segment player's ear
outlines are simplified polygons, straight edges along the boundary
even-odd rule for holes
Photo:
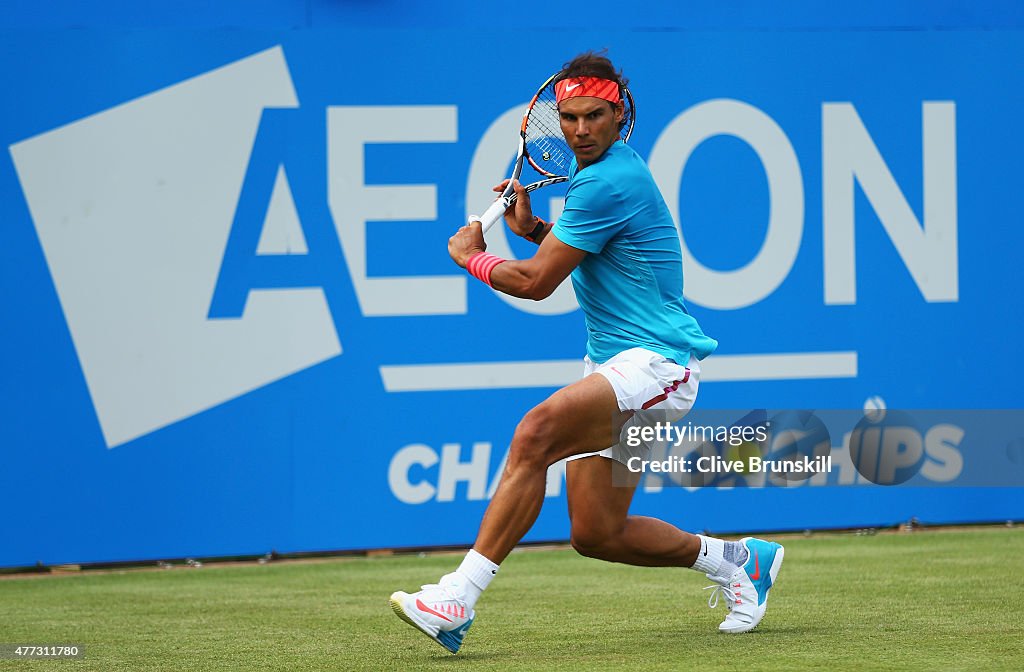
[[[624,114],[624,103],[621,101],[614,105],[614,109],[615,121],[619,123],[623,122]]]

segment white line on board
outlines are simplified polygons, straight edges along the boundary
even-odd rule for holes
[[[386,392],[409,392],[561,387],[578,380],[582,374],[583,364],[581,360],[546,360],[540,361],[488,362],[380,366],[380,373]],[[844,378],[856,378],[858,368],[858,354],[854,351],[839,352],[714,355],[701,362],[701,382],[725,382]]]

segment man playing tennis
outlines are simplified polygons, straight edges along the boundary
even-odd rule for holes
[[[567,457],[566,481],[572,545],[581,555],[634,565],[691,567],[713,578],[730,611],[718,629],[731,634],[753,629],[764,615],[768,595],[785,553],[780,545],[748,537],[736,543],[687,533],[664,521],[627,514],[639,478],[624,467],[631,456],[649,457],[649,446],[610,445],[626,423],[641,421],[635,410],[664,410],[682,417],[695,402],[700,375],[699,361],[713,352],[718,343],[706,335],[684,306],[681,254],[676,226],[643,159],[619,139],[625,81],[606,57],[586,52],[566,64],[555,86],[561,130],[574,155],[563,213],[553,225],[533,216],[528,193],[516,182],[517,201],[504,215],[511,230],[539,244],[532,259],[505,260],[487,253],[479,221],[463,227],[449,240],[449,253],[456,263],[493,288],[510,295],[537,300],[545,298],[569,275],[587,323],[588,339],[584,378],[558,391],[526,414],[514,433],[504,473],[482,521],[476,542],[456,571],[415,593],[395,592],[390,598],[395,613],[455,654],[474,618],[475,603],[497,572],[500,564],[533,524],[543,505],[547,467]]]

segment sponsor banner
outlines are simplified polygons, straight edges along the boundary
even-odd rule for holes
[[[583,49],[604,46],[630,79],[638,110],[632,144],[647,161],[681,230],[688,306],[721,349],[704,362],[698,408],[1013,408],[1019,405],[1017,335],[1024,329],[1016,258],[1024,240],[1013,198],[1021,140],[1021,42],[1013,31],[656,32],[609,30],[557,33],[557,49],[502,70],[522,38],[517,30],[487,32],[487,55],[466,59],[441,46],[466,43],[459,30],[365,31],[339,28],[317,30],[71,31],[4,33],[0,50],[9,105],[2,108],[0,284],[4,291],[2,524],[1,565],[470,543],[496,484],[516,423],[530,407],[580,375],[586,333],[569,284],[541,303],[510,299],[469,278],[446,257],[447,236],[493,198],[489,190],[510,168],[519,120],[531,91],[562,62]],[[1006,488],[944,494],[949,486],[985,485],[963,471],[942,488],[820,487],[728,489],[642,486],[634,508],[694,530],[730,531],[890,524],[914,515],[927,522],[1002,520],[1024,516],[1019,492]],[[549,472],[548,504],[527,540],[567,539],[563,479],[558,465]],[[532,247],[495,227],[488,251],[506,257],[526,256]],[[556,219],[564,192],[550,187],[532,197],[537,215]]]

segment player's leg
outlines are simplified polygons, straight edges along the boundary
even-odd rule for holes
[[[569,461],[566,473],[567,494],[571,524],[571,544],[581,554],[609,561],[642,566],[676,566],[690,568],[705,574],[719,584],[708,603],[716,605],[720,596],[729,606],[729,612],[719,628],[724,633],[742,633],[753,629],[765,615],[768,593],[776,580],[784,555],[781,545],[747,537],[738,542],[688,533],[663,520],[642,516],[630,516],[628,512],[640,475],[629,472],[624,463],[604,455],[594,455]],[[616,453],[611,449],[603,453]]]
[[[567,495],[571,528],[571,543],[580,554],[608,561],[643,566],[670,566],[693,567],[701,548],[701,539],[659,519],[627,514],[640,475],[629,471],[624,464],[610,458],[596,455],[567,462],[566,479]]]
[[[675,566],[692,568],[713,576],[730,575],[747,561],[747,548],[740,542],[730,542],[712,537],[688,533],[665,521],[652,517],[627,515],[640,474],[630,472],[624,463],[607,456],[609,452],[568,461],[566,474],[567,494],[571,527],[571,544],[581,555],[609,561],[640,566]]]
[[[619,430],[630,414],[620,411],[612,387],[603,376],[591,375],[557,392],[525,416],[514,433],[506,465],[497,490],[483,518],[474,549],[496,563],[500,563],[532,526],[543,504],[547,467],[568,456],[603,449],[617,441]]]
[[[631,446],[627,440],[600,452],[600,457],[585,456],[572,459],[567,466],[567,485],[574,547],[583,554],[607,560],[645,566],[684,566],[702,572],[718,584],[708,604],[714,606],[722,597],[730,609],[720,628],[721,632],[738,633],[752,630],[764,616],[769,589],[774,585],[785,551],[779,544],[748,538],[735,543],[708,536],[689,534],[664,521],[646,517],[628,516],[628,508],[640,474],[629,474],[626,466],[632,457],[649,458],[649,446]],[[700,373],[700,363],[692,360],[688,369],[643,350],[625,352],[594,370],[611,383],[622,408],[651,409],[653,414],[639,412],[629,420],[630,425],[641,425],[668,419],[674,422],[684,417],[695,401]]]
[[[720,598],[728,605],[728,613],[718,629],[726,633],[743,633],[755,628],[766,612],[768,593],[776,580],[785,552],[780,545],[758,539],[745,538],[738,542],[687,533],[664,521],[649,517],[627,515],[640,474],[630,473],[624,464],[610,457],[596,455],[570,461],[567,465],[566,480],[573,547],[583,555],[609,561],[642,566],[672,566],[687,567],[704,573],[717,584],[708,605],[716,606]]]
[[[457,570],[443,577],[438,584],[425,585],[421,591],[411,594],[399,591],[391,595],[391,605],[397,615],[455,654],[459,650],[464,636],[473,621],[475,603],[497,572],[499,564],[532,526],[543,504],[547,467],[567,456],[603,449],[617,440],[619,429],[631,414],[620,412],[612,386],[601,376],[591,375],[557,392],[527,414],[516,428],[500,483],[485,513],[476,542]]]

